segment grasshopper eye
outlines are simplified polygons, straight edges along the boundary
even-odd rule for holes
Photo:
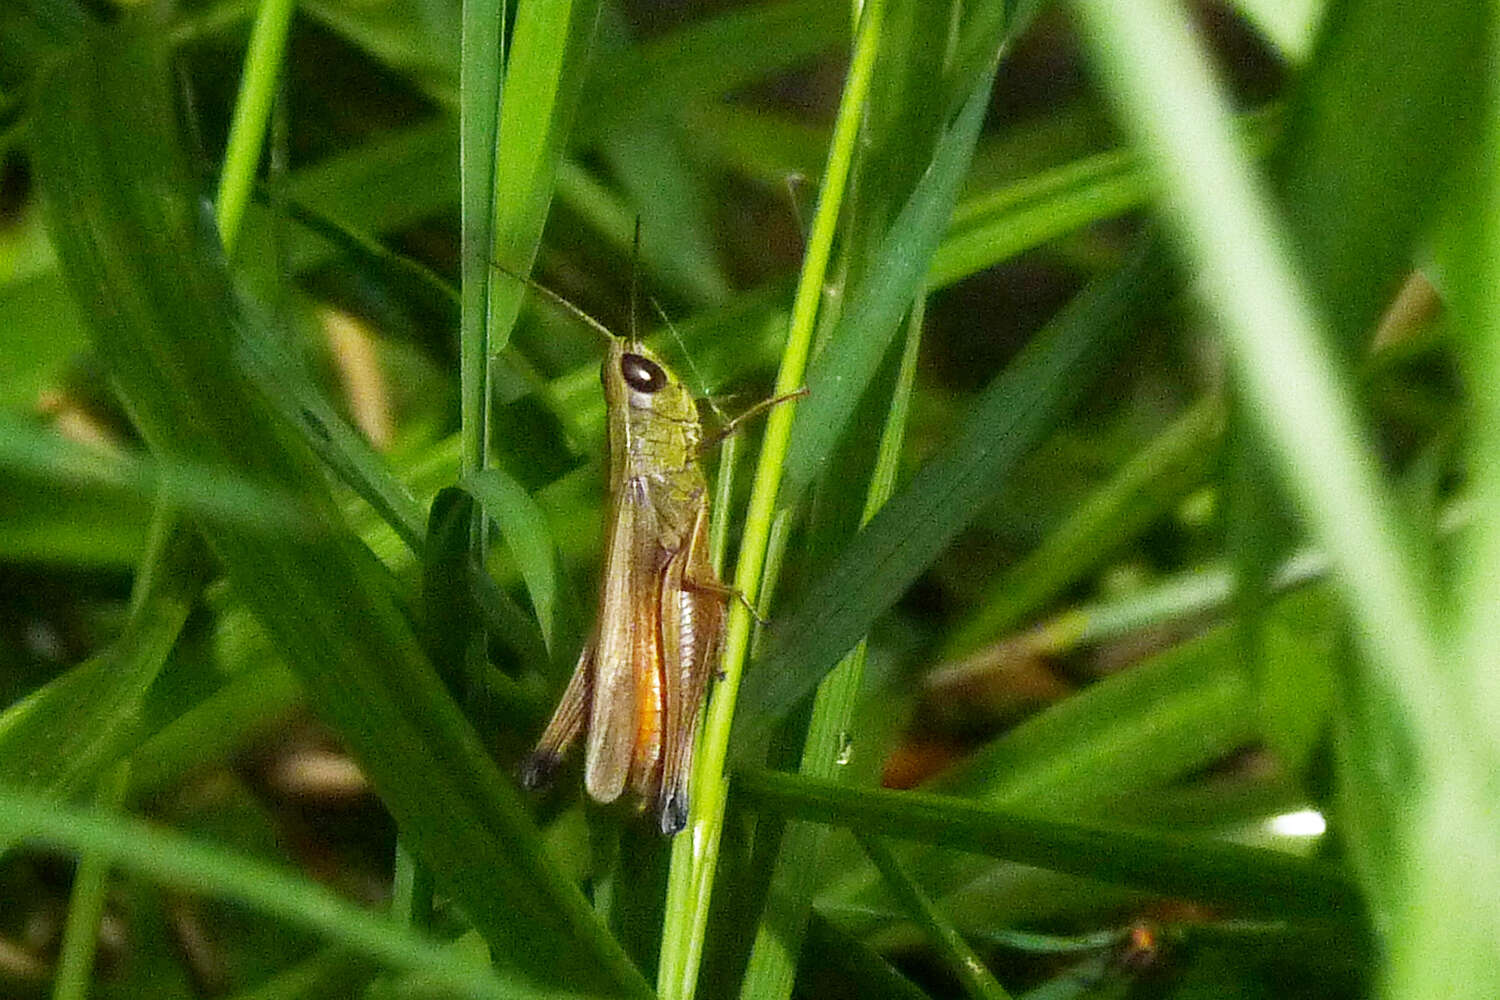
[[[621,358],[620,365],[622,377],[631,388],[642,393],[655,393],[666,385],[666,375],[662,368],[652,360],[633,353],[626,353]]]

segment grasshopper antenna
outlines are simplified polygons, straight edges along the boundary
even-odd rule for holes
[[[639,310],[639,269],[642,221],[639,213],[635,218],[631,261],[629,301],[629,333],[631,343],[639,343],[637,324],[637,318]]]
[[[491,266],[501,273],[539,294],[564,310],[587,326],[611,341],[618,339],[617,335],[610,331],[606,326],[560,294],[528,277],[514,271],[497,261],[491,261]],[[632,315],[632,328],[635,320]]]
[[[685,362],[699,386],[704,389],[703,398],[722,425],[719,430],[700,444],[700,452],[707,452],[736,431],[746,421],[757,416],[778,405],[807,396],[810,391],[805,386],[785,394],[763,400],[731,419],[719,406],[707,390],[707,384],[694,362],[675,326],[660,305],[654,299],[650,299],[651,304],[659,317],[677,342]]]
[[[654,298],[647,299],[655,312],[672,336],[677,345],[687,367],[692,373],[694,379],[702,392],[702,396],[718,419],[725,422],[729,419],[720,408],[708,390],[707,382],[693,360],[691,354],[687,349],[684,340],[670,318],[662,307]]]

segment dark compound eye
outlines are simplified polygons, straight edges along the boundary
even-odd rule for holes
[[[622,377],[631,388],[642,393],[655,393],[664,387],[667,381],[665,373],[661,367],[650,359],[631,353],[627,353],[622,356],[620,364]]]

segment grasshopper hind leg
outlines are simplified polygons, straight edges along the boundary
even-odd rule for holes
[[[583,651],[556,710],[533,751],[522,760],[519,769],[519,780],[524,787],[535,790],[546,786],[560,765],[568,749],[581,733],[591,695],[593,648],[591,643]]]
[[[667,742],[661,783],[655,805],[662,834],[673,835],[687,826],[689,803],[687,788],[692,776],[694,748],[709,681],[717,667],[722,645],[725,615],[724,591],[729,590],[717,581],[707,555],[708,512],[706,505],[699,509],[687,547],[672,556],[664,576],[661,601],[663,644],[666,664],[673,675],[666,700]]]

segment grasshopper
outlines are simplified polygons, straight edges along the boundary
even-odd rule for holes
[[[601,375],[607,410],[610,503],[597,620],[554,715],[520,770],[523,784],[534,788],[544,783],[579,736],[585,736],[585,787],[595,801],[612,803],[626,791],[655,813],[662,833],[673,835],[686,825],[692,757],[701,706],[722,645],[727,597],[735,592],[718,580],[708,555],[709,495],[700,457],[704,437],[693,393],[663,362],[639,342],[610,336]]]

